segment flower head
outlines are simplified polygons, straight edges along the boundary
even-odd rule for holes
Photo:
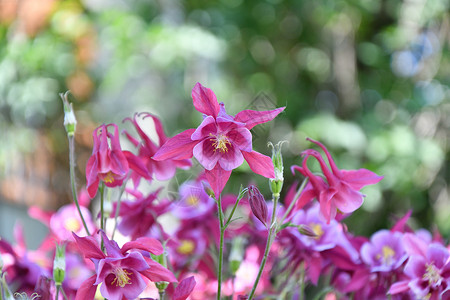
[[[158,161],[170,159],[186,159],[194,156],[205,169],[206,177],[217,197],[227,182],[232,170],[240,166],[246,159],[252,171],[268,178],[275,178],[274,168],[272,161],[269,157],[252,150],[252,137],[250,130],[256,125],[270,121],[283,111],[284,107],[269,111],[259,111],[245,110],[240,112],[234,117],[226,113],[223,103],[218,103],[215,94],[209,89],[197,83],[192,91],[193,104],[198,111],[204,114],[204,119],[198,128],[186,130],[170,139],[157,151],[153,158]]]

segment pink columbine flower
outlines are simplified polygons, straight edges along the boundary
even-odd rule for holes
[[[107,256],[101,251],[95,238],[91,236],[81,237],[73,234],[78,246],[85,257],[91,259],[94,263],[96,267],[96,274],[84,281],[77,293],[76,300],[93,299],[98,285],[101,284],[100,291],[103,297],[112,300],[135,299],[143,292],[146,286],[143,276],[154,282],[164,281],[171,282],[177,281],[172,273],[149,257],[143,255],[140,251],[149,252],[156,255],[163,254],[163,248],[160,242],[152,238],[141,238],[125,243],[121,249],[114,240],[109,240],[104,232],[102,232],[103,240],[107,252]]]
[[[215,207],[215,202],[213,198],[206,192],[204,184],[208,184],[204,181],[198,180],[196,181],[190,180],[185,182],[180,186],[179,191],[179,201],[177,201],[173,207],[172,212],[175,216],[183,220],[192,219],[202,219],[206,215],[212,212]]]
[[[161,161],[154,160],[152,157],[157,151],[168,139],[164,132],[164,130],[161,121],[155,116],[149,113],[142,113],[138,114],[135,114],[133,118],[127,118],[123,121],[128,120],[133,124],[141,140],[142,141],[137,140],[126,131],[124,133],[133,145],[138,148],[138,155],[146,167],[149,174],[158,180],[163,181],[171,179],[175,174],[177,167],[184,169],[188,168],[192,165],[191,161],[187,159],[179,160],[171,160],[169,159]],[[144,131],[138,121],[138,117],[140,117],[144,120],[150,117],[153,121],[158,139],[158,143],[153,142],[150,138]],[[138,175],[132,177],[135,182],[139,181],[140,176]]]
[[[343,213],[350,213],[362,206],[364,195],[358,191],[365,186],[376,183],[383,179],[383,176],[379,176],[373,172],[366,169],[352,170],[342,170],[338,169],[330,154],[324,145],[318,142],[308,138],[308,140],[320,146],[325,153],[331,168],[329,168],[322,157],[319,152],[311,149],[305,150],[302,154],[304,157],[302,167],[293,166],[293,169],[299,171],[305,176],[309,178],[312,189],[306,188],[308,199],[302,199],[302,203],[306,202],[310,199],[316,197],[320,203],[322,214],[328,222],[336,217],[337,210]],[[310,156],[317,158],[327,182],[320,177],[313,174],[308,168],[306,162]]]
[[[93,133],[94,144],[92,154],[87,163],[86,169],[87,189],[90,197],[94,198],[97,192],[100,180],[104,182],[107,187],[114,187],[122,185],[123,181],[127,176],[129,169],[128,161],[122,151],[119,140],[118,128],[116,124],[103,124],[95,129]],[[114,133],[107,132],[109,127],[114,127]],[[108,138],[110,142],[110,146],[108,143]]]
[[[206,177],[217,197],[228,180],[232,170],[240,166],[245,159],[252,170],[256,173],[268,178],[274,178],[275,176],[273,164],[271,158],[252,150],[252,137],[250,130],[256,125],[270,121],[283,111],[284,107],[269,111],[259,111],[245,110],[240,112],[234,117],[227,114],[223,103],[219,104],[215,95],[212,90],[197,83],[192,91],[193,104],[196,110],[204,114],[204,119],[197,129],[189,129],[168,140],[154,155],[152,159],[160,161],[170,159],[180,160],[190,158],[194,156],[205,169]]]

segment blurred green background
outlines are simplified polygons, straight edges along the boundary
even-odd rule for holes
[[[245,108],[261,110],[287,105],[286,111],[274,121],[254,129],[254,149],[269,155],[267,141],[289,140],[284,149],[286,187],[296,179],[289,172],[290,164],[300,164],[299,152],[312,145],[305,141],[306,136],[322,141],[336,158],[338,166],[344,169],[368,168],[386,177],[382,182],[362,190],[367,196],[363,207],[346,220],[350,231],[367,236],[379,229],[391,226],[395,217],[413,209],[412,225],[416,228],[440,229],[445,238],[450,235],[449,159],[450,125],[450,35],[449,0],[396,1],[392,0],[309,0],[297,1],[269,0],[259,1],[225,0],[218,1],[80,0],[0,0],[0,209],[6,214],[6,207],[14,207],[15,214],[33,204],[50,210],[70,201],[67,142],[63,126],[62,104],[58,94],[70,89],[78,121],[76,138],[79,186],[84,184],[84,166],[91,152],[93,129],[100,124],[114,122],[130,131],[130,125],[121,123],[124,118],[143,111],[151,112],[161,117],[169,136],[199,124],[202,116],[193,109],[190,91],[197,81],[212,89],[232,115]],[[262,177],[251,177],[245,165],[237,170],[228,187],[229,192],[237,192],[239,184],[255,180],[269,196],[267,184]],[[5,221],[0,226],[0,235],[11,231],[11,224]]]

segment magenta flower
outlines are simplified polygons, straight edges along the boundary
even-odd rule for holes
[[[155,116],[149,113],[141,113],[139,114],[135,114],[133,118],[125,118],[132,123],[141,139],[140,141],[131,136],[126,130],[124,132],[128,138],[138,149],[138,156],[146,167],[149,174],[158,180],[162,181],[171,179],[175,174],[177,167],[184,169],[188,168],[192,165],[191,161],[187,159],[177,160],[170,160],[170,159],[159,161],[153,159],[152,157],[157,151],[168,139],[164,132],[164,130],[160,120]],[[141,127],[138,122],[138,117],[142,117],[143,120],[147,118],[152,118],[158,138],[158,144],[154,143]],[[140,177],[138,173],[137,176],[133,177],[135,183],[139,181]]]
[[[311,185],[314,189],[309,188],[305,189],[305,196],[299,198],[303,204],[315,197],[320,202],[321,212],[328,222],[336,217],[337,210],[343,213],[351,213],[360,207],[363,202],[364,195],[359,192],[362,187],[379,182],[383,177],[378,175],[373,172],[366,169],[352,170],[342,170],[338,169],[330,154],[324,145],[318,142],[308,138],[308,140],[320,146],[326,154],[331,170],[330,170],[319,152],[309,149],[302,152],[304,157],[302,167],[293,166],[293,169],[299,171],[305,176],[309,178]],[[313,174],[308,168],[306,162],[310,156],[316,158],[320,165],[327,182],[326,182],[319,176]]]
[[[93,133],[94,144],[92,154],[87,163],[86,169],[87,189],[90,197],[94,198],[97,192],[100,180],[104,182],[106,186],[111,187],[121,186],[129,171],[128,162],[123,152],[122,152],[119,140],[118,128],[116,124],[103,124],[95,129]],[[114,134],[108,132],[109,127],[114,127]],[[108,144],[108,137],[111,145]]]
[[[200,180],[196,181],[187,181],[182,184],[179,189],[179,201],[176,202],[171,212],[176,216],[182,220],[193,219],[201,219],[206,215],[212,212],[215,207],[215,202],[213,198],[206,193],[204,184],[208,185],[206,182]]]
[[[84,227],[76,207],[75,204],[68,204],[58,209],[58,211],[51,216],[49,223],[49,227],[52,233],[53,233],[61,240],[72,240],[73,238],[71,232],[75,232],[76,234],[83,235],[87,234]],[[93,223],[90,210],[83,206],[79,206],[88,227],[89,232],[93,232],[96,230],[96,226]]]
[[[177,281],[172,273],[164,267],[154,261],[149,257],[143,256],[142,251],[158,255],[162,254],[163,248],[160,242],[151,238],[142,238],[126,243],[120,249],[115,241],[109,240],[104,232],[102,232],[103,240],[107,252],[107,256],[101,251],[95,238],[91,236],[81,237],[73,234],[78,246],[85,257],[91,259],[94,263],[96,267],[96,274],[84,281],[77,293],[76,300],[87,299],[93,299],[98,285],[101,283],[100,291],[103,297],[112,300],[135,299],[142,293],[146,286],[143,276],[154,282],[164,281],[171,282]],[[130,251],[132,249],[141,251]]]
[[[361,257],[365,263],[369,266],[372,272],[391,272],[397,269],[405,262],[408,257],[404,249],[401,241],[402,233],[398,232],[392,232],[388,230],[380,230],[372,236],[370,241],[364,244],[361,249]]]
[[[391,287],[389,291],[393,295],[409,291],[413,293],[417,299],[448,299],[442,296],[450,287],[450,254],[447,248],[438,243],[434,243],[428,244],[423,240],[412,234],[408,233],[403,237],[403,242],[410,256],[408,261],[404,269],[404,273],[409,279],[394,283]]]
[[[219,104],[215,95],[212,90],[197,83],[192,91],[193,104],[196,110],[204,114],[204,119],[197,129],[189,129],[171,138],[157,151],[153,158],[158,161],[170,159],[180,160],[190,158],[194,156],[205,169],[206,177],[217,197],[228,180],[232,170],[240,166],[245,159],[252,170],[256,173],[268,178],[274,178],[274,168],[271,158],[252,150],[252,137],[250,130],[256,125],[270,121],[283,111],[284,107],[269,111],[259,111],[245,110],[240,112],[234,117],[226,113],[223,103]]]
[[[249,199],[249,203],[252,211],[255,217],[267,227],[268,219],[268,209],[267,204],[263,196],[260,192],[258,188],[252,185],[248,188]]]

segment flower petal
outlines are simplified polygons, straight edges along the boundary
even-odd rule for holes
[[[256,125],[267,122],[272,120],[280,113],[285,109],[285,107],[281,107],[274,110],[266,111],[261,111],[245,110],[240,112],[235,116],[234,120],[238,122],[246,123],[245,127],[250,130],[251,129]]]
[[[340,170],[341,172],[341,180],[343,180],[347,182],[353,189],[359,190],[365,186],[365,185],[369,185],[377,183],[382,180],[385,176],[380,176],[373,172],[366,169],[359,169],[357,170]]]
[[[205,170],[205,174],[206,178],[215,194],[216,198],[218,198],[227,182],[231,174],[231,171],[225,171],[218,163],[215,168],[211,170]]]
[[[74,233],[72,233],[79,248],[86,258],[102,259],[105,258],[105,255],[100,249],[97,242],[94,237],[90,236],[82,237],[80,237]]]
[[[193,102],[195,109],[200,112],[209,116],[217,117],[218,113],[219,113],[220,109],[216,96],[212,90],[203,86],[199,83],[197,83],[192,90],[192,94]]]
[[[193,155],[206,170],[212,170],[217,164],[217,163],[221,156],[220,151],[217,151],[213,145],[211,139],[205,139],[197,144],[193,149]]]
[[[81,285],[77,290],[75,300],[79,300],[94,299],[97,287],[94,283],[96,279],[96,275],[93,275],[84,281]]]
[[[180,160],[184,159],[188,159],[192,157],[192,150],[198,142],[191,140],[191,136],[196,129],[188,129],[176,135],[168,140],[155,154],[152,158],[158,161],[170,159]]]
[[[141,271],[141,274],[145,276],[152,281],[155,282],[165,281],[170,282],[177,282],[177,280],[174,275],[173,273],[163,266],[149,258],[145,258],[150,268],[144,271]]]
[[[195,287],[196,283],[194,276],[190,276],[190,277],[183,279],[178,285],[175,289],[173,297],[174,300],[185,300],[191,294]]]
[[[273,163],[271,158],[260,153],[255,151],[248,152],[244,151],[242,151],[245,160],[246,160],[250,167],[252,171],[267,178],[275,178],[275,175]]]
[[[226,134],[227,138],[232,141],[233,144],[237,145],[239,149],[244,151],[251,152],[252,150],[252,136],[250,132],[247,128],[243,127],[239,128],[237,128],[230,131]]]
[[[227,147],[228,152],[220,153],[220,154],[218,162],[223,169],[227,171],[231,171],[236,168],[240,166],[243,162],[244,158],[241,151],[233,144],[232,144]]]
[[[134,241],[131,241],[126,243],[122,246],[121,251],[123,254],[127,251],[131,249],[137,249],[147,251],[153,254],[158,255],[162,254],[163,252],[163,248],[160,242],[157,240],[153,238],[145,237],[141,237]]]
[[[211,134],[215,135],[217,132],[217,127],[215,119],[211,116],[207,116],[202,122],[195,130],[191,137],[192,140],[200,140],[204,138],[209,136]]]

